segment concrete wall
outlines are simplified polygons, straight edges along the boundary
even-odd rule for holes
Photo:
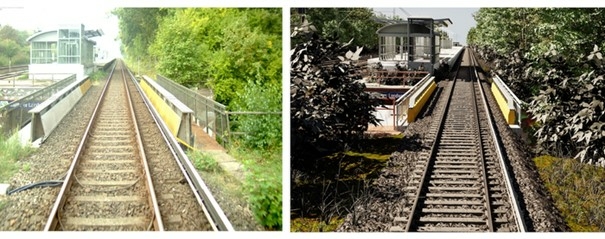
[[[56,127],[78,102],[91,86],[91,80],[87,77],[76,81],[63,89],[59,91],[36,107],[29,111],[32,115],[32,121],[20,130],[21,142],[34,142],[41,138],[42,142]]]
[[[158,84],[152,79],[144,75],[143,78],[139,83],[142,90],[167,126],[170,131],[180,142],[192,146],[194,141],[191,126],[191,122],[193,111],[185,105],[172,94]]]
[[[431,79],[424,84],[411,98],[409,104],[407,122],[409,123],[414,122],[417,116],[433,93],[437,87],[437,86],[433,79]]]
[[[515,109],[510,107],[509,102],[507,98],[498,87],[496,83],[492,82],[491,87],[491,91],[493,95],[496,100],[500,110],[505,118],[506,122],[510,125],[515,124],[516,118],[516,114]]]

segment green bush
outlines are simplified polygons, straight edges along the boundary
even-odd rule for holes
[[[239,139],[240,146],[250,149],[257,149],[263,151],[268,151],[279,150],[281,153],[282,139],[282,114],[249,114],[247,115],[237,115],[234,119],[235,122],[234,131],[241,132],[245,135]],[[237,103],[237,108],[241,111],[272,112],[281,112],[282,105],[282,100],[280,96],[282,87],[276,84],[272,85],[266,84],[265,86],[254,83],[249,83],[240,99]]]
[[[20,159],[30,154],[33,150],[30,146],[23,146],[19,141],[18,137],[13,137],[7,138],[0,133],[0,182],[4,182],[10,178],[19,168],[16,162]]]
[[[189,158],[193,163],[196,168],[196,169],[209,172],[217,172],[222,170],[220,166],[216,160],[211,156],[200,151],[195,150],[197,151],[190,151],[187,153]]]
[[[281,230],[282,224],[282,189],[281,164],[254,164],[253,166],[249,166],[247,175],[243,186],[248,189],[248,198],[254,214],[257,220],[264,226],[270,229],[277,230]]]

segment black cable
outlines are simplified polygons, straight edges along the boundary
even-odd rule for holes
[[[11,190],[7,192],[7,195],[11,195],[11,194],[29,189],[37,187],[53,187],[60,186],[64,183],[63,182],[62,180],[51,180],[47,181],[44,181],[31,184],[27,185]]]

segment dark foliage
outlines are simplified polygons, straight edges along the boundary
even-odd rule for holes
[[[291,52],[291,154],[292,168],[298,168],[305,159],[311,158],[342,150],[350,144],[363,136],[370,123],[377,125],[378,121],[373,114],[375,107],[379,105],[376,97],[364,91],[365,85],[357,81],[361,78],[358,71],[350,61],[359,56],[361,49],[354,53],[346,50],[350,43],[344,44],[336,41],[337,38],[324,38],[314,33],[312,26],[302,29],[311,31],[298,32],[298,28],[292,36],[300,39],[301,43],[296,45]]]
[[[548,52],[537,64],[551,66],[544,76],[533,79],[542,86],[538,95],[530,102],[528,111],[533,114],[539,125],[536,135],[538,142],[543,149],[558,156],[568,157],[572,156],[585,163],[605,165],[605,129],[604,104],[605,84],[604,80],[605,72],[603,57],[598,47],[596,45],[593,51],[579,59],[565,57],[560,55],[555,51]],[[580,75],[573,74],[583,68],[585,72]]]

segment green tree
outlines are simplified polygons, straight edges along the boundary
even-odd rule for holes
[[[171,14],[171,10],[163,8],[117,8],[112,13],[118,17],[119,21],[120,39],[122,43],[121,49],[123,54],[128,62],[142,61],[144,65],[152,65],[153,59],[149,58],[149,46],[154,42],[156,32],[158,29],[160,21],[166,16]]]
[[[352,46],[363,46],[368,51],[377,50],[378,42],[378,37],[375,32],[383,25],[374,20],[375,15],[371,8],[309,8],[307,9],[301,9],[308,21],[316,27],[319,34],[325,37],[331,37],[335,35],[340,42],[347,42],[353,38]],[[291,19],[292,26],[296,26],[300,25],[301,15],[297,9],[293,9]],[[298,39],[292,39],[295,41]]]
[[[487,62],[493,62],[493,68],[507,83],[516,94],[529,103],[527,109],[538,123],[535,136],[539,147],[549,154],[564,157],[575,157],[583,162],[603,164],[605,160],[605,151],[601,151],[605,143],[601,127],[605,122],[603,115],[603,92],[605,86],[602,82],[603,76],[603,67],[602,52],[605,42],[601,41],[605,35],[605,11],[599,8],[482,8],[474,16],[477,21],[477,26],[469,32],[469,43],[475,45]]]
[[[15,65],[26,64],[29,62],[29,46],[26,40],[29,34],[25,31],[20,31],[8,25],[3,25],[5,26],[0,27],[0,65],[8,65],[10,60],[11,65]]]
[[[8,58],[9,62],[9,66],[14,65],[12,61],[13,57],[17,55],[18,54],[20,49],[19,45],[12,40],[8,39],[3,39],[0,43],[0,52],[2,52],[2,55],[6,56]]]

